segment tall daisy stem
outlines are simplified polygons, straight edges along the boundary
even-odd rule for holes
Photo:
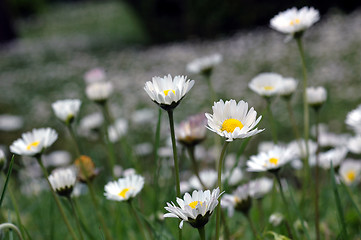
[[[200,178],[198,165],[197,164],[194,153],[195,149],[195,146],[193,145],[191,146],[187,146],[187,150],[192,163],[194,174],[195,174],[197,178],[204,190],[206,189],[206,187],[201,178]]]
[[[146,240],[147,238],[146,234],[145,233],[144,227],[140,219],[138,214],[133,205],[132,200],[129,200],[128,203],[131,214],[135,217],[136,221],[141,232],[143,236],[143,239]]]
[[[206,240],[205,234],[205,230],[204,226],[199,228],[198,229],[198,230],[200,237],[201,240]]]
[[[293,110],[291,104],[291,100],[289,99],[286,100],[287,106],[287,108],[290,120],[294,134],[297,140],[301,139],[300,138],[300,136],[299,129],[298,129],[296,120],[294,116]],[[302,149],[301,147],[300,149]]]
[[[222,149],[218,164],[218,170],[217,168],[218,174],[218,179],[217,184],[219,188],[220,192],[223,192],[221,191],[222,189],[221,176],[222,172],[223,160],[224,160],[226,151],[229,144],[229,142],[225,141]],[[220,226],[221,208],[219,203],[217,207],[216,218],[216,240],[218,240],[220,235]]]
[[[306,183],[308,183],[310,168],[308,159],[309,157],[309,148],[308,144],[309,134],[309,110],[306,90],[308,85],[307,80],[307,73],[305,60],[304,53],[301,36],[297,36],[299,37],[296,37],[296,40],[300,55],[302,64],[303,78],[303,98],[304,118],[304,139],[306,144],[306,149],[305,168],[305,177]],[[308,186],[308,184],[305,185]]]
[[[207,82],[211,95],[212,103],[217,100],[217,95],[214,89],[211,79],[212,72],[208,72],[210,73],[204,74],[204,76]]]
[[[257,231],[250,216],[249,212],[245,214],[246,217],[249,223],[253,234],[256,240],[257,238],[258,240],[258,236]]]
[[[74,131],[70,123],[68,124],[66,124],[68,130],[75,144],[74,143],[76,151],[78,157],[79,155],[80,157],[81,153],[80,146]]]
[[[74,203],[71,197],[70,196],[68,197],[67,198],[71,206],[74,217],[75,218],[77,227],[79,232],[80,238],[82,240],[84,239],[83,236],[82,232],[79,218],[77,214],[77,212],[75,208]]]
[[[179,168],[178,163],[178,158],[176,144],[174,127],[173,110],[168,110],[167,112],[168,114],[170,127],[171,133],[172,144],[174,161],[175,177],[176,185],[176,189],[177,197],[179,198],[181,197],[180,186]],[[179,229],[179,239],[182,239],[182,231],[183,230]]]
[[[48,178],[48,173],[41,160],[41,156],[39,156],[38,155],[37,160],[42,170],[46,180],[48,184],[51,191],[53,197],[59,210],[64,222],[66,225],[69,232],[73,239],[77,240],[78,239],[66,216],[62,207],[60,201],[57,196]]]
[[[274,144],[278,144],[277,133],[276,125],[274,119],[271,108],[271,99],[269,98],[266,99],[267,103],[267,110],[269,118],[269,119],[271,126],[271,130],[273,131],[271,131]]]
[[[314,201],[315,207],[315,224],[316,236],[316,240],[320,240],[320,229],[319,225],[320,221],[319,208],[319,184],[319,154],[320,150],[319,141],[319,112],[316,108],[316,140],[317,146],[316,157],[315,176],[315,197]]]

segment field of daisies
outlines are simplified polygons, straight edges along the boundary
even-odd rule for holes
[[[347,16],[336,12],[323,16],[313,7],[282,9],[271,19],[268,26],[242,32],[231,37],[209,41],[193,41],[149,47],[141,45],[147,41],[141,24],[117,2],[79,3],[76,8],[60,5],[38,19],[18,23],[22,38],[1,50],[0,75],[0,136],[0,239],[104,240],[119,239],[221,239],[330,240],[334,239],[361,240],[361,96],[359,92],[361,73],[361,11],[357,10]],[[115,25],[117,21],[130,22],[125,26]],[[129,47],[128,42],[139,42]]]

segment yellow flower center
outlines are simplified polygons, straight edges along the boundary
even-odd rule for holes
[[[221,130],[222,132],[225,131],[230,132],[228,133],[233,133],[233,132],[238,126],[240,130],[241,129],[242,129],[244,125],[243,126],[242,122],[236,119],[230,118],[232,119],[228,119],[223,122]]]
[[[175,95],[175,91],[170,89],[162,91],[164,92],[165,96],[167,96],[170,91],[174,93]]]
[[[277,165],[279,160],[276,158],[270,158],[269,161],[271,164]]]
[[[268,90],[272,90],[275,88],[272,86],[266,86],[262,87],[264,88],[264,90],[270,91]]]
[[[126,188],[124,189],[119,193],[117,194],[120,196],[124,198],[126,197],[126,193],[130,190],[130,188]]]
[[[33,142],[27,145],[26,149],[29,150],[31,150],[32,147],[35,147],[39,145],[40,141],[37,141]]]
[[[353,182],[355,180],[356,176],[356,175],[355,171],[351,170],[347,172],[346,177],[349,182]]]
[[[299,24],[300,23],[300,19],[296,18],[296,19],[290,21],[290,25],[292,26],[296,24]]]
[[[195,209],[199,202],[202,206],[202,202],[198,201],[194,201],[190,203],[189,202],[189,206],[193,209]]]

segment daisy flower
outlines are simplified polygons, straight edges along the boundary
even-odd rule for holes
[[[27,132],[22,134],[22,138],[20,138],[13,142],[11,146],[10,145],[10,150],[11,152],[19,155],[28,156],[34,156],[41,153],[47,148],[53,144],[57,139],[58,135],[54,129],[48,128],[42,128],[38,129],[34,129],[30,132]]]
[[[257,112],[253,108],[253,107],[248,110],[248,103],[242,100],[237,103],[235,100],[230,100],[225,102],[221,99],[219,102],[215,102],[212,108],[213,110],[213,115],[207,113],[205,114],[208,120],[208,124],[207,128],[223,137],[227,138],[227,141],[232,141],[239,138],[246,138],[257,134],[263,131],[265,129],[258,130],[257,125],[261,119],[261,115],[256,119]]]
[[[250,89],[261,96],[266,97],[271,97],[277,95],[278,95],[283,83],[283,78],[280,74],[274,73],[261,73],[255,77],[250,81],[248,85]]]
[[[76,174],[74,170],[75,169],[66,168],[68,169],[62,169],[54,170],[50,176],[49,177],[49,182],[50,182],[53,189],[61,196],[69,197],[71,194],[73,190],[74,186],[76,182]]]
[[[112,82],[106,82],[100,81],[102,82],[96,82],[89,84],[86,88],[86,96],[91,100],[98,103],[104,103],[110,96],[113,92],[114,88]]]
[[[4,152],[1,148],[0,151],[0,171],[5,167],[6,163],[6,157]]]
[[[205,113],[203,113],[191,116],[186,120],[181,122],[177,128],[176,129],[176,137],[178,141],[182,144],[186,146],[193,146],[203,141],[206,137],[206,128],[205,126],[207,122],[207,120],[204,114]]]
[[[341,163],[345,158],[348,152],[347,148],[345,147],[338,147],[336,148],[335,148],[323,153],[320,153],[319,158],[319,166],[323,168],[324,169],[330,169],[331,165],[331,161],[334,168],[340,166]],[[311,160],[315,163],[315,159],[309,159]]]
[[[298,10],[295,7],[279,13],[274,17],[270,21],[270,27],[282,33],[292,35],[303,32],[310,27],[319,20],[319,12],[312,7],[304,7]]]
[[[261,177],[261,178],[256,179],[249,182],[250,190],[252,197],[256,199],[260,199],[262,198],[268,193],[272,190],[273,186],[273,180],[269,178],[265,177]]]
[[[209,190],[204,191],[200,190],[199,191],[195,190],[193,191],[192,195],[185,193],[183,199],[179,198],[176,200],[179,206],[180,207],[176,206],[173,202],[169,203],[167,201],[167,207],[164,208],[170,213],[163,214],[165,218],[166,217],[179,218],[181,221],[179,226],[182,230],[184,221],[188,222],[192,227],[197,228],[202,228],[208,221],[214,210],[218,204],[218,199],[221,194],[219,188],[212,190],[212,192]]]
[[[255,155],[251,156],[250,160],[247,161],[247,171],[254,172],[261,172],[268,171],[273,172],[277,171],[284,165],[290,161],[294,156],[294,154],[287,149],[282,147],[277,146],[272,149],[266,152],[262,152],[257,155]]]
[[[202,182],[205,186],[207,189],[214,187],[217,181],[217,173],[215,170],[211,169],[209,170],[203,170],[199,172],[199,176]],[[191,188],[195,189],[199,189],[200,190],[204,188],[198,178],[194,175],[189,179],[189,184]]]
[[[107,183],[104,188],[105,190],[104,196],[109,200],[120,201],[126,201],[131,199],[135,197],[142,189],[144,185],[144,178],[139,175],[133,174],[124,178],[120,178],[116,181],[112,181]]]
[[[356,135],[358,136],[353,137],[348,140],[347,145],[349,151],[355,154],[361,154],[361,135]]]
[[[283,80],[281,86],[278,91],[280,96],[287,98],[288,98],[296,91],[298,83],[298,81],[292,78],[283,78]]]
[[[317,108],[319,107],[326,101],[327,97],[327,92],[325,88],[321,87],[308,87],[306,90],[307,97],[307,101],[310,106]]]
[[[360,181],[361,165],[361,161],[359,160],[354,160],[348,159],[341,163],[339,171],[339,175],[341,179],[345,184],[350,185],[352,184]]]
[[[111,124],[108,128],[108,133],[109,139],[112,143],[116,142],[123,136],[127,133],[128,128],[128,124],[127,120],[120,118],[116,120],[112,126]]]
[[[170,74],[167,76],[162,77],[164,78],[158,77],[153,77],[151,81],[146,82],[144,89],[152,100],[162,108],[166,110],[171,110],[175,108],[194,85],[194,80],[187,80],[187,76],[175,76],[173,79]]]
[[[252,205],[252,199],[251,188],[249,184],[248,183],[238,187],[232,194],[226,194],[222,197],[221,204],[222,208],[227,208],[228,214],[229,216],[233,216],[234,212],[234,210],[239,211],[247,215]]]
[[[22,128],[24,124],[24,120],[22,117],[14,115],[5,114],[1,114],[0,117],[0,131],[14,131],[18,130]]]
[[[189,63],[188,63],[186,68],[188,72],[192,73],[193,74],[198,74],[200,73],[207,74],[211,73],[212,69],[217,65],[222,62],[222,55],[221,55],[217,53],[211,55],[196,59]]]
[[[68,99],[64,100],[59,100],[53,103],[52,104],[52,108],[57,118],[59,118],[59,119],[67,124],[72,122],[77,115],[79,111],[81,103],[82,102],[78,99]]]
[[[93,68],[84,74],[84,79],[87,84],[92,84],[92,83],[104,81],[106,79],[106,75],[104,69],[100,68]]]
[[[269,218],[269,223],[273,225],[275,227],[279,226],[282,222],[284,218],[284,217],[281,213],[277,212],[276,212],[272,214],[271,214]]]
[[[347,114],[345,122],[348,126],[352,128],[356,133],[361,134],[361,105],[358,106],[358,107]]]

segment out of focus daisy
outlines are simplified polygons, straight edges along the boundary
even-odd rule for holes
[[[272,149],[266,152],[262,152],[257,155],[254,155],[249,158],[251,159],[247,161],[247,171],[254,172],[261,172],[268,171],[273,172],[277,171],[283,166],[293,159],[295,157],[294,156],[290,150],[283,147],[282,147],[277,146]]]
[[[90,84],[86,87],[86,96],[91,100],[98,103],[102,104],[106,102],[113,92],[114,88],[112,82],[106,81],[108,82],[97,82]]]
[[[94,68],[88,71],[84,74],[84,79],[87,84],[91,84],[96,82],[100,82],[105,80],[106,76],[104,69],[100,68]]]
[[[186,146],[193,146],[203,141],[206,137],[206,127],[207,119],[203,113],[195,115],[189,117],[189,118],[184,121],[182,121],[176,129],[176,137],[178,141],[182,144]]]
[[[74,164],[77,169],[78,177],[79,181],[86,183],[91,180],[95,178],[98,173],[98,171],[96,168],[94,163],[91,158],[85,155],[81,155],[75,160]]]
[[[71,123],[77,115],[79,111],[81,103],[82,102],[78,99],[68,99],[64,100],[59,100],[53,103],[52,104],[52,108],[57,118],[59,118],[59,119],[67,124]]]
[[[247,215],[252,205],[252,200],[251,189],[249,185],[250,184],[244,184],[240,186],[231,194],[224,194],[221,201],[221,205],[223,208],[227,208],[228,214],[229,216],[233,216],[234,212],[234,210],[241,212]]]
[[[98,137],[98,133],[100,130],[103,124],[104,120],[104,118],[101,112],[96,112],[85,116],[80,120],[78,130],[78,135],[90,138],[95,139]]]
[[[308,87],[306,90],[308,104],[317,109],[317,108],[321,107],[324,102],[326,101],[327,97],[327,92],[325,88],[323,87]]]
[[[355,154],[361,154],[361,135],[357,135],[357,136],[350,138],[347,143],[347,147],[349,151]]]
[[[49,175],[49,180],[54,191],[58,193],[60,196],[69,197],[70,197],[71,194],[73,190],[74,186],[76,182],[76,174],[74,170],[75,169],[68,168],[64,169],[60,169],[54,170],[50,176]]]
[[[219,188],[212,190],[212,192],[209,190],[204,191],[200,190],[194,190],[191,196],[189,193],[185,193],[183,199],[177,198],[178,207],[172,202],[166,204],[168,205],[164,208],[169,212],[163,215],[166,217],[179,218],[181,221],[179,226],[182,230],[184,221],[188,222],[192,227],[197,228],[202,228],[209,220],[209,218],[218,204],[218,199],[221,194]]]
[[[11,152],[19,155],[28,156],[34,156],[41,153],[47,148],[53,144],[57,139],[58,135],[54,129],[48,128],[42,128],[38,129],[34,129],[30,132],[27,132],[22,134],[22,138],[20,138],[13,142],[11,146],[10,145],[10,150]]]
[[[4,152],[1,148],[0,151],[0,171],[5,167],[6,163],[6,157]]]
[[[274,29],[282,33],[293,35],[297,33],[301,33],[310,27],[319,20],[319,12],[312,7],[304,7],[298,10],[295,7],[279,13],[274,17],[270,21],[270,26]]]
[[[227,138],[227,141],[232,141],[239,138],[246,138],[257,134],[263,131],[265,129],[259,130],[256,127],[261,119],[260,115],[256,120],[257,112],[253,108],[253,107],[248,110],[248,103],[241,100],[238,103],[234,100],[230,100],[225,102],[221,99],[219,102],[215,102],[212,108],[213,110],[213,115],[207,113],[205,114],[208,120],[208,124],[207,128],[223,137]]]
[[[361,165],[361,161],[359,160],[354,160],[348,159],[344,161],[343,161],[340,166],[339,173],[340,178],[345,184],[350,185],[356,183],[360,181]]]
[[[124,119],[120,118],[116,120],[114,124],[108,127],[108,131],[109,139],[113,143],[117,141],[123,136],[127,133],[128,127],[128,122]]]
[[[24,122],[23,118],[19,116],[6,114],[2,114],[1,116],[0,114],[0,131],[14,131],[18,130],[23,127],[24,123]]]
[[[250,192],[253,198],[257,199],[261,199],[262,198],[268,193],[272,190],[273,186],[273,179],[271,179],[266,177],[262,177],[257,179],[256,179],[249,182],[250,190]]]
[[[201,73],[205,75],[207,75],[211,74],[212,71],[215,66],[222,62],[222,55],[221,55],[217,53],[211,55],[196,59],[189,63],[188,63],[186,68],[188,72],[192,73],[193,74],[197,74]]]
[[[279,226],[282,222],[284,218],[284,217],[281,213],[277,212],[272,214],[271,215],[269,218],[269,223],[270,223],[275,227]]]
[[[43,156],[44,165],[46,166],[55,167],[60,167],[64,166],[69,165],[72,160],[72,156],[71,155],[68,151],[64,151],[58,150],[59,151],[54,151],[48,154],[44,155]]]
[[[281,86],[278,91],[279,95],[287,99],[288,98],[290,98],[295,91],[296,91],[298,83],[298,81],[292,78],[283,78],[283,80]]]
[[[292,152],[296,157],[296,158],[300,158],[303,159],[307,157],[306,154],[306,144],[305,140],[301,139],[299,140],[295,140],[289,143],[287,147],[291,153]],[[308,157],[312,156],[316,154],[317,146],[317,144],[311,140],[308,140],[308,144],[307,142],[308,147],[309,155]]]
[[[209,169],[211,170],[203,170],[199,172],[199,176],[202,182],[205,186],[208,189],[213,188],[217,181],[217,173],[215,170]],[[201,183],[198,178],[194,175],[189,179],[189,184],[191,188],[199,190],[203,189],[203,187]]]
[[[124,178],[120,178],[116,181],[112,181],[107,183],[104,188],[105,192],[104,195],[108,200],[121,201],[126,201],[131,199],[135,197],[142,189],[144,185],[144,178],[141,176],[136,174],[132,174]]]
[[[283,83],[283,78],[280,74],[274,73],[261,73],[255,77],[250,81],[248,85],[250,89],[261,96],[266,97],[270,97],[278,95]]]
[[[332,165],[334,168],[340,166],[341,162],[345,159],[346,156],[348,151],[347,148],[343,147],[338,147],[325,152],[319,154],[319,165],[324,169],[330,169],[331,165],[331,161],[332,163]],[[310,161],[313,161],[311,158]]]
[[[158,77],[153,77],[151,81],[146,82],[144,89],[152,100],[156,103],[162,108],[166,110],[170,110],[175,108],[194,85],[194,80],[187,80],[187,76],[175,76],[173,79],[170,74],[167,76],[162,77],[164,78]]]
[[[347,114],[346,118],[345,123],[354,130],[357,134],[361,134],[361,105],[358,106],[358,107]]]

